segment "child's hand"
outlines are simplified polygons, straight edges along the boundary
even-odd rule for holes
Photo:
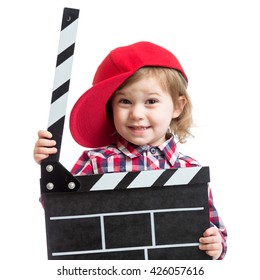
[[[57,148],[53,147],[56,145],[56,141],[55,140],[51,140],[52,136],[52,134],[48,131],[40,130],[38,133],[38,137],[39,137],[35,145],[33,153],[34,159],[39,165],[43,159],[47,158],[50,154],[54,154],[57,152]]]
[[[199,239],[200,244],[199,246],[200,250],[204,250],[210,256],[214,258],[212,259],[218,259],[220,256],[222,252],[222,239],[220,234],[217,228],[213,227],[211,227],[204,231],[203,235],[204,236]]]

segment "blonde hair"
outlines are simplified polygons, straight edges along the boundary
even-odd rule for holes
[[[190,98],[187,91],[187,82],[184,78],[180,72],[174,69],[162,67],[142,67],[137,71],[122,84],[117,90],[121,89],[125,86],[136,82],[143,78],[144,76],[151,75],[158,77],[161,83],[162,87],[168,91],[172,97],[173,103],[177,102],[178,97],[182,96],[186,99],[186,103],[181,114],[176,118],[172,119],[170,127],[174,134],[178,139],[179,143],[184,143],[188,137],[192,135],[190,129],[193,123],[192,116],[192,106]]]

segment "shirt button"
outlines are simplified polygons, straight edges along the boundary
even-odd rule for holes
[[[154,154],[156,153],[156,150],[153,146],[150,150],[151,153]]]

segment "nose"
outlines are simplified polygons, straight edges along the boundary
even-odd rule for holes
[[[130,111],[129,116],[129,117],[134,120],[139,120],[144,118],[144,109],[142,105],[141,104],[137,104],[133,106],[132,107]]]

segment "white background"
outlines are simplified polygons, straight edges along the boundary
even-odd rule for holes
[[[55,279],[57,268],[65,263],[64,262],[47,262],[44,217],[44,212],[38,200],[40,193],[39,185],[40,167],[33,161],[32,153],[38,130],[47,128],[47,124],[55,67],[62,13],[64,7],[79,8],[80,14],[67,116],[76,99],[91,86],[92,79],[96,68],[108,52],[115,47],[132,43],[142,40],[147,40],[166,47],[178,57],[189,78],[189,92],[193,102],[196,126],[193,131],[195,137],[179,148],[183,152],[195,158],[204,165],[209,165],[211,169],[211,184],[216,205],[228,229],[228,254],[223,262],[185,262],[180,264],[204,265],[207,269],[207,278],[246,276],[250,277],[258,274],[257,260],[259,249],[259,201],[258,196],[259,178],[258,167],[260,155],[259,148],[259,82],[260,49],[259,30],[260,22],[258,1],[248,0],[240,1],[178,0],[96,0],[14,1],[10,0],[1,5],[0,27],[1,41],[0,47],[1,87],[0,115],[1,127],[1,192],[0,197],[1,239],[1,274],[7,279],[30,277]],[[61,163],[70,169],[83,150],[72,140],[66,123],[61,155]],[[68,266],[97,266],[96,262],[65,262]],[[140,266],[140,262],[118,262],[117,265]],[[160,262],[155,265],[176,265],[176,262]],[[141,265],[146,266],[152,264],[148,262]],[[106,265],[103,261],[98,265]]]

